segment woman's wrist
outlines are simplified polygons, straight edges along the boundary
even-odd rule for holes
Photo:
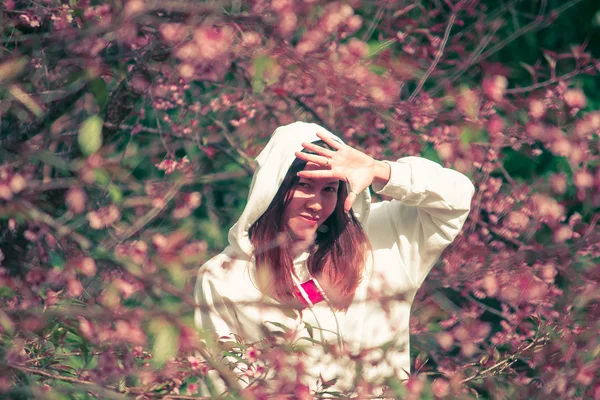
[[[373,180],[372,184],[375,184],[379,186],[385,186],[388,182],[390,178],[391,174],[391,168],[388,162],[381,161],[375,160],[373,168]]]

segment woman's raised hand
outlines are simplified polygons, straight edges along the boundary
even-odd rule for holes
[[[312,143],[306,142],[302,144],[304,148],[315,153],[315,154],[300,152],[295,153],[296,157],[303,160],[317,164],[323,168],[318,170],[302,171],[298,173],[298,177],[309,178],[332,178],[347,182],[350,188],[349,192],[344,204],[344,211],[349,212],[356,199],[358,194],[371,185],[374,179],[379,178],[387,181],[389,178],[389,166],[385,163],[379,162],[364,153],[349,146],[338,142],[320,132],[316,135],[335,150],[329,150]]]

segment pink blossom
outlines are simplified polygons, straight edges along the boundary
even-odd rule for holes
[[[550,177],[550,184],[552,189],[554,193],[559,194],[563,194],[566,192],[567,186],[567,182],[566,178],[567,177],[562,174],[555,174]]]
[[[174,43],[184,41],[187,35],[187,28],[184,24],[176,23],[170,23],[166,24],[162,24],[159,29],[163,39],[164,40],[170,43]]]
[[[83,275],[90,277],[95,275],[97,270],[96,263],[91,257],[85,257],[78,261],[76,265]]]
[[[178,170],[182,170],[186,168],[190,163],[190,161],[187,156],[185,156],[179,160],[169,159],[165,159],[155,165],[159,170],[164,171],[168,175]]]
[[[564,93],[564,100],[567,105],[572,108],[579,109],[585,107],[587,100],[585,95],[581,89],[570,89]]]
[[[249,346],[246,350],[244,357],[248,362],[252,363],[256,362],[260,353],[259,352],[254,346]]]
[[[450,392],[450,386],[449,382],[445,379],[441,378],[437,378],[432,382],[431,386],[433,394],[438,398],[445,398]]]
[[[451,349],[454,343],[454,340],[453,335],[445,331],[443,331],[438,333],[437,332],[436,337],[437,341],[441,348],[447,351]]]
[[[201,363],[201,361],[195,357],[190,355],[190,356],[187,357],[187,361],[188,361],[192,370],[197,370],[199,367]]]
[[[554,199],[540,193],[536,193],[532,195],[531,200],[534,206],[534,210],[537,217],[544,221],[558,221],[564,219],[564,208]]]
[[[98,230],[113,224],[121,218],[120,212],[117,206],[113,204],[95,211],[89,212],[86,217],[88,220],[91,227]]]
[[[584,170],[579,170],[577,171],[576,171],[573,177],[574,183],[579,189],[588,189],[594,186],[594,178],[592,174],[588,171]]]
[[[485,94],[491,99],[496,102],[500,102],[503,98],[506,89],[508,84],[506,77],[500,75],[496,75],[489,78],[484,79],[482,86]]]
[[[84,190],[78,187],[73,187],[67,192],[65,200],[67,206],[73,213],[78,214],[83,213],[86,208],[86,200],[87,196]]]
[[[199,389],[199,385],[194,383],[188,383],[187,386],[187,394],[189,395],[193,395],[198,394]]]
[[[68,284],[67,286],[69,295],[74,296],[72,297],[77,297],[81,295],[83,291],[83,287],[80,281],[74,278],[68,280]]]
[[[533,118],[539,119],[540,118],[544,115],[546,111],[546,107],[543,102],[543,101],[535,99],[534,99],[529,102],[529,115]]]
[[[495,276],[491,274],[489,274],[484,277],[483,282],[483,287],[487,295],[487,296],[492,297],[496,296],[499,290],[498,282]]]

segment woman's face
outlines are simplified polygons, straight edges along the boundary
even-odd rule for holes
[[[312,240],[318,227],[322,225],[333,212],[336,208],[339,184],[339,181],[331,178],[324,178],[314,179],[300,178],[296,186],[291,193],[291,199],[285,210],[284,218],[286,230],[290,234],[294,241],[303,241]],[[322,168],[317,164],[308,162],[304,170],[317,170]]]

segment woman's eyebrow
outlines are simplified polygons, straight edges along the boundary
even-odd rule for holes
[[[315,182],[321,180],[321,179],[310,178],[306,178],[302,177],[301,180],[307,180],[305,181]],[[338,180],[333,180],[326,183],[324,184],[329,185],[334,185],[339,184],[340,181]]]

